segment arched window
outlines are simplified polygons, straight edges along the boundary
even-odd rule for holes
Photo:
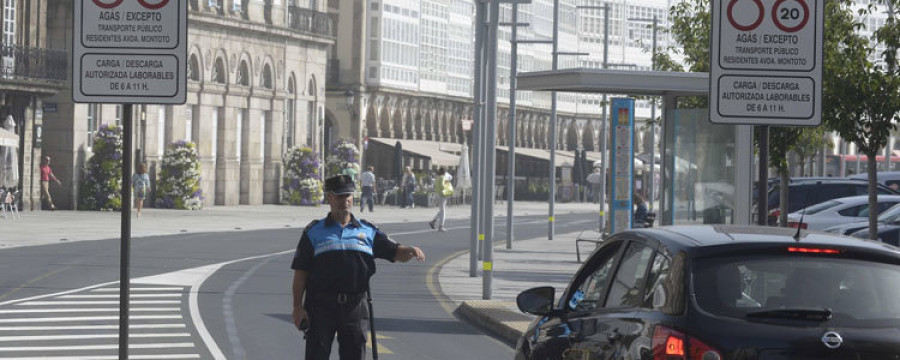
[[[224,60],[220,57],[216,59],[216,61],[213,70],[212,78],[214,83],[225,84],[226,82],[226,72],[224,62]]]
[[[262,88],[267,89],[272,89],[272,79],[271,68],[269,64],[265,64],[261,77],[261,82],[260,84]]]
[[[200,71],[199,62],[196,54],[191,54],[187,70],[188,72],[187,76],[189,80],[196,81],[200,81]]]
[[[295,112],[294,108],[295,104],[295,80],[293,75],[288,79],[287,86],[287,95],[285,101],[285,106],[283,130],[284,137],[283,139],[284,151],[294,146],[294,136]]]
[[[237,75],[236,84],[244,86],[249,86],[250,84],[249,68],[246,61],[241,61],[241,63]]]

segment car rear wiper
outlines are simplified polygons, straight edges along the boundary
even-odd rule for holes
[[[746,318],[780,318],[802,320],[807,320],[822,321],[830,319],[832,316],[832,310],[828,308],[815,309],[805,308],[801,308],[797,309],[777,309],[754,312],[747,313]]]

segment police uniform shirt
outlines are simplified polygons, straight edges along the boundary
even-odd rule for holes
[[[375,226],[364,220],[357,220],[353,215],[347,226],[343,227],[329,217],[312,222],[304,231],[297,248],[292,264],[292,269],[309,272],[307,287],[308,292],[345,293],[352,294],[366,292],[369,279],[375,272],[375,258],[381,258],[393,262],[399,244],[389,238]]]

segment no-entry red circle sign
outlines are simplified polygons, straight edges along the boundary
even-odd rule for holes
[[[765,14],[764,6],[760,0],[752,0],[756,6],[758,10],[757,17],[754,22],[747,25],[740,24],[734,17],[734,8],[737,4],[739,0],[731,0],[728,6],[727,11],[727,17],[732,26],[736,29],[743,31],[751,31],[757,28],[762,22],[764,18]]]
[[[115,0],[111,1],[105,0],[107,1],[101,0],[92,0],[97,6],[106,9],[111,9],[116,7],[121,4],[123,0]]]
[[[137,0],[142,6],[146,8],[151,10],[155,10],[163,7],[170,1],[168,0],[160,0],[154,4],[153,1],[141,0]]]

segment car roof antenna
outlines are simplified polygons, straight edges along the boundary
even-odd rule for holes
[[[799,222],[797,226],[797,230],[793,237],[794,240],[798,242],[800,241],[800,237],[803,224],[803,221],[807,207],[810,207],[808,206],[801,209],[801,214]],[[809,204],[809,196],[811,192],[807,192],[805,196],[806,198],[804,203]],[[820,188],[821,182],[817,182],[816,187],[816,188]]]

